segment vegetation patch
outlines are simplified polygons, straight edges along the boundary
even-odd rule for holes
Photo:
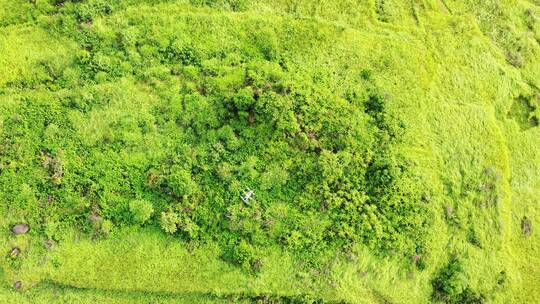
[[[454,257],[448,262],[448,264],[441,269],[432,281],[433,291],[432,298],[434,302],[451,303],[485,303],[484,296],[479,294],[470,288],[467,276],[464,270],[463,262]]]
[[[0,302],[21,303],[229,303],[532,303],[540,292],[540,243],[535,228],[538,218],[540,104],[538,98],[540,56],[538,6],[530,1],[445,1],[191,0],[64,1],[60,0],[0,1],[0,248]]]
[[[534,127],[538,126],[539,122],[539,118],[537,116],[538,102],[538,98],[532,97],[519,96],[513,103],[508,115],[517,122],[521,130],[527,130]]]

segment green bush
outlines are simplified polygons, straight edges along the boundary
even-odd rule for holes
[[[160,224],[161,228],[166,232],[172,234],[176,232],[178,228],[177,226],[180,221],[178,214],[168,211],[170,212],[163,212],[161,213]]]
[[[154,211],[152,203],[149,202],[145,200],[133,200],[135,201],[131,201],[129,205],[129,209],[132,215],[134,222],[138,224],[143,224],[149,220],[152,215]]]
[[[463,265],[463,263],[458,257],[452,257],[446,266],[439,270],[439,271],[432,281],[432,285],[433,289],[432,298],[435,302],[440,302],[456,304],[475,304],[484,303],[484,296],[476,292],[469,287],[469,279]]]
[[[239,243],[232,246],[225,252],[224,257],[228,261],[240,266],[247,270],[256,270],[262,265],[258,265],[262,262],[257,258],[257,251],[255,247],[247,242],[242,240]]]

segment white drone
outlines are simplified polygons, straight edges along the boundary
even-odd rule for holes
[[[247,204],[249,205],[249,201],[253,198],[254,194],[254,191],[253,191],[248,188],[247,190],[249,190],[242,196],[241,197],[242,201]]]

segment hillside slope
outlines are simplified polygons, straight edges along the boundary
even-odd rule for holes
[[[534,1],[371,0],[367,1],[257,0],[0,1],[0,242],[5,253],[0,260],[0,303],[227,303],[531,303],[540,302],[540,237],[535,228],[540,218],[540,3]],[[29,233],[14,235],[10,229],[19,222],[29,225]]]

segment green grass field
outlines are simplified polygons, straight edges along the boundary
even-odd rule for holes
[[[540,128],[540,2],[536,0],[335,0],[87,0],[0,0],[0,245],[0,303],[540,303]],[[28,233],[14,235],[13,225],[28,224]]]

